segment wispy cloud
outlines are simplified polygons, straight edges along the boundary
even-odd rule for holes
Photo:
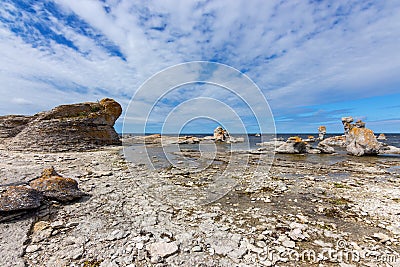
[[[126,108],[130,98],[141,84],[154,73],[175,64],[195,60],[210,60],[230,65],[244,72],[257,83],[267,98],[277,119],[278,129],[286,127],[284,121],[299,122],[297,128],[312,123],[330,123],[334,116],[352,111],[358,99],[393,94],[400,100],[400,54],[397,49],[400,38],[400,4],[395,1],[179,1],[114,1],[70,0],[38,1],[5,0],[0,3],[0,104],[0,113],[33,113],[63,103],[94,100],[107,96],[117,99]],[[202,97],[230,98],[229,94],[216,88],[203,91]],[[353,100],[352,105],[324,108],[324,105]],[[187,90],[187,95],[173,99],[176,105],[194,92]],[[371,105],[362,115],[370,117],[375,111]],[[390,119],[394,116],[387,113],[385,119]],[[239,103],[232,100],[232,105]]]

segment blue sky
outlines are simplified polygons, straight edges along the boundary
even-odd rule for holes
[[[57,0],[53,1],[15,0],[1,0],[0,6],[0,114],[30,114],[49,109],[60,104],[98,100],[104,97],[113,97],[127,110],[131,97],[148,78],[167,67],[180,63],[199,60],[217,62],[231,66],[243,72],[258,85],[271,107],[278,132],[316,132],[318,125],[326,125],[329,132],[342,132],[340,117],[349,115],[366,120],[368,127],[377,132],[400,132],[400,1],[205,1]],[[227,92],[215,86],[194,94],[193,88],[182,88],[160,102],[168,110],[193,96],[223,100],[235,110],[243,110],[246,106]],[[206,131],[216,123],[204,118],[186,125],[187,131]],[[243,116],[244,124],[249,131],[257,131],[251,116]],[[160,117],[154,119],[152,127],[158,130],[165,115],[162,111]],[[193,103],[192,118],[196,117],[196,111],[203,107],[201,102]],[[122,129],[123,117],[115,124],[118,131]]]

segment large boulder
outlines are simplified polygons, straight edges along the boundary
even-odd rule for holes
[[[347,145],[346,149],[349,154],[357,156],[370,155],[375,155],[379,153],[382,144],[378,142],[372,130],[365,128],[352,127],[350,130],[346,139],[347,141]]]
[[[290,137],[286,142],[281,145],[275,150],[277,153],[288,154],[296,154],[307,153],[307,143],[303,141],[300,137],[296,136],[294,137]]]
[[[24,127],[21,126],[18,133],[13,132],[8,139],[4,142],[6,147],[11,150],[50,151],[48,152],[67,151],[80,151],[94,148],[106,145],[120,145],[121,143],[118,135],[113,127],[115,122],[122,113],[122,109],[119,103],[109,98],[106,98],[98,102],[90,102],[58,106],[50,111],[38,113],[29,120]],[[0,127],[4,131],[5,127]]]

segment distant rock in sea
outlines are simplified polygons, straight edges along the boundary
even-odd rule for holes
[[[377,140],[383,141],[387,139],[385,135],[386,134],[381,133],[377,138]]]
[[[319,135],[318,139],[321,140],[323,140],[325,136],[327,131],[326,126],[320,126],[318,129]]]
[[[121,143],[118,135],[113,127],[115,122],[122,113],[121,105],[112,99],[106,98],[98,102],[90,102],[66,105],[59,106],[49,111],[39,113],[33,116],[17,116],[13,115],[0,117],[0,138],[7,149],[12,150],[45,151],[51,152],[68,151],[81,151],[95,148],[106,145],[120,145]]]
[[[214,131],[214,140],[218,142],[226,142],[229,138],[229,133],[220,126],[218,126]]]

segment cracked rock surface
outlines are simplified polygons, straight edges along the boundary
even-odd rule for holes
[[[321,162],[314,157],[305,158],[300,155],[277,155],[269,173],[259,170],[250,174],[244,173],[232,190],[223,197],[212,203],[185,207],[168,205],[168,200],[150,196],[145,188],[155,177],[188,190],[203,186],[203,177],[223,170],[225,163],[215,164],[201,172],[184,172],[171,168],[149,170],[145,165],[128,163],[121,155],[121,147],[110,147],[94,151],[50,153],[13,152],[0,149],[0,170],[3,184],[33,181],[46,168],[53,166],[61,176],[76,179],[80,189],[87,194],[80,199],[65,203],[50,199],[36,210],[9,214],[0,213],[0,266],[397,266],[378,262],[379,257],[392,256],[400,262],[400,186],[399,158],[354,158],[323,155],[333,160]],[[343,250],[358,251],[360,258],[357,262],[331,258],[325,254],[310,261],[294,260],[287,256],[309,250],[320,253],[329,249],[338,249],[339,244]],[[261,160],[257,155],[250,155],[249,169]],[[185,157],[196,157],[196,153],[186,152]],[[160,195],[168,197],[160,186]]]

